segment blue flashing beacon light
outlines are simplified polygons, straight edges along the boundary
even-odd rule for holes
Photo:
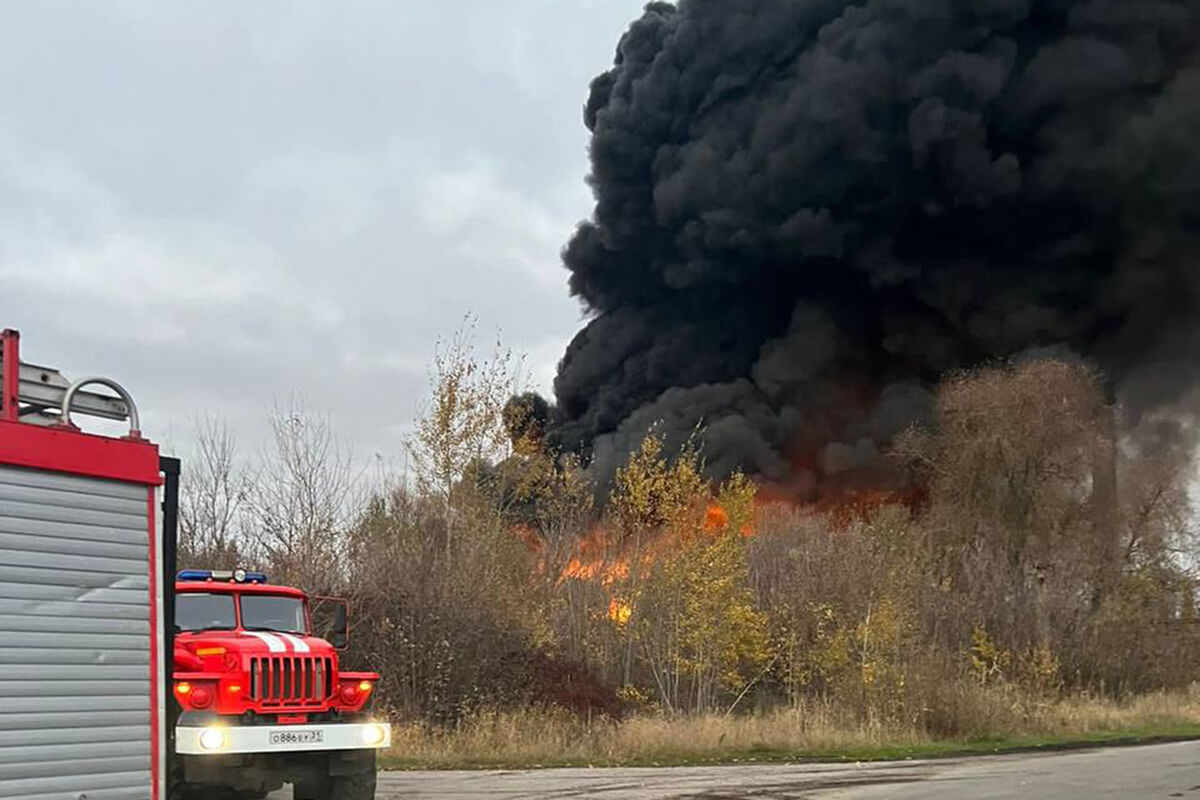
[[[265,584],[269,581],[266,574],[262,572],[250,572],[240,569],[229,571],[199,570],[183,570],[177,573],[177,580],[191,582],[226,581],[240,583]]]

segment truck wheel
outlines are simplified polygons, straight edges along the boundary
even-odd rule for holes
[[[375,770],[367,772],[330,778],[331,791],[327,800],[374,800],[376,792],[377,775]]]
[[[330,788],[328,778],[318,781],[314,780],[302,781],[298,781],[293,784],[293,794],[294,800],[328,800],[332,796],[329,794]]]
[[[348,775],[329,776],[319,781],[308,781],[294,784],[294,800],[375,800],[377,776],[375,770]]]

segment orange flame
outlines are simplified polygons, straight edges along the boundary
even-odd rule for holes
[[[559,584],[569,580],[575,580],[598,583],[610,587],[629,578],[631,573],[631,562],[636,561],[644,567],[652,566],[663,554],[672,550],[679,537],[685,538],[701,533],[714,536],[730,526],[730,514],[721,506],[714,503],[707,506],[699,527],[691,532],[662,532],[648,541],[641,541],[635,556],[632,552],[633,546],[628,540],[614,542],[606,529],[599,526],[579,541],[576,552],[561,570],[558,580]],[[753,522],[746,522],[740,531],[743,536],[749,537],[755,534]]]
[[[730,529],[731,521],[729,510],[714,502],[704,507],[703,517],[689,530],[665,531],[635,546],[631,540],[621,538],[603,525],[599,525],[579,541],[575,552],[558,574],[558,584],[573,580],[592,583],[605,587],[610,598],[606,611],[597,611],[622,628],[631,621],[633,610],[630,601],[615,594],[630,577],[633,567],[649,568],[681,542],[693,536],[719,536]],[[756,509],[779,504],[825,519],[836,528],[843,529],[854,523],[868,521],[886,506],[901,505],[915,513],[923,503],[924,495],[918,490],[894,491],[857,489],[841,491],[818,500],[805,502],[782,486],[761,486],[755,498]],[[752,518],[740,526],[740,535],[748,538],[757,535],[753,513]]]
[[[728,513],[721,506],[713,504],[707,508],[704,521],[703,526],[706,531],[716,531],[724,528],[728,525],[729,521]]]
[[[629,574],[628,562],[622,559],[607,561],[602,558],[585,561],[576,555],[570,559],[560,575],[559,583],[569,579],[573,579],[585,581],[597,581],[607,586],[627,578]]]
[[[629,566],[627,560],[614,552],[620,549],[610,545],[606,529],[599,526],[579,541],[576,551],[559,574],[558,583],[573,579],[577,580],[601,583],[606,586],[610,586],[618,581],[626,579],[629,574]]]
[[[726,529],[730,523],[729,513],[719,505],[714,504],[707,507],[703,527],[704,531],[710,533],[717,533]],[[739,531],[744,538],[752,538],[757,532],[752,518],[742,524]]]
[[[630,620],[632,615],[632,608],[630,604],[614,596],[610,601],[608,612],[608,617],[618,625],[621,626],[627,625]]]

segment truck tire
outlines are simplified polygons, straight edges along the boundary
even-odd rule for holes
[[[374,800],[376,792],[377,776],[375,769],[345,775],[327,776],[319,780],[296,783],[293,790],[295,800]]]
[[[350,775],[330,777],[330,785],[331,791],[326,800],[374,800],[376,794],[377,774],[373,769],[372,771]]]

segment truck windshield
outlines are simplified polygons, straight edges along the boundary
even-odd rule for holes
[[[188,593],[177,594],[175,605],[175,630],[180,631],[223,630],[233,630],[236,626],[235,608],[232,596],[228,594],[206,593]]]
[[[247,595],[241,597],[242,625],[244,629],[274,631],[298,634],[305,634],[307,626],[303,600],[293,597],[274,595]]]

